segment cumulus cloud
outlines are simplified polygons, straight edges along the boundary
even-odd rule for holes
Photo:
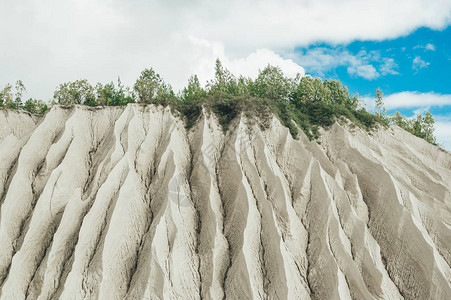
[[[428,43],[425,47],[425,49],[431,51],[435,51],[436,49],[435,45],[434,45],[430,43]]]
[[[451,3],[447,1],[436,1],[420,0],[416,1],[402,0],[397,1],[383,0],[370,0],[366,1],[350,0],[337,1],[333,0],[285,0],[281,1],[267,0],[234,0],[228,1],[222,5],[212,4],[206,4],[212,1],[196,1],[202,5],[194,6],[194,20],[190,27],[195,31],[201,32],[203,38],[211,39],[220,37],[226,44],[233,43],[238,39],[244,45],[256,45],[260,47],[269,47],[283,45],[289,46],[304,45],[317,41],[326,41],[336,43],[344,43],[357,39],[368,40],[379,40],[396,37],[407,34],[420,26],[438,29],[443,28],[449,23],[451,18],[450,13]],[[203,28],[205,21],[212,23],[208,28]],[[211,22],[219,17],[219,22]],[[185,5],[191,5],[190,1]]]
[[[404,92],[395,93],[383,96],[384,104],[387,110],[407,109],[411,109],[415,113],[422,113],[428,110],[432,107],[436,107],[451,106],[451,94],[441,94],[430,92],[426,93],[422,93],[414,91],[402,91]],[[362,98],[367,108],[371,111],[375,111],[375,101],[374,97],[368,96]]]
[[[440,94],[429,92],[431,93],[423,93],[408,91],[403,91],[405,92],[395,93],[384,97],[384,102],[387,109],[410,108],[426,108],[434,106],[451,106],[451,94]]]
[[[190,74],[197,74],[201,82],[205,82],[214,77],[214,69],[213,67],[216,59],[219,58],[224,66],[235,75],[241,75],[248,77],[255,78],[260,70],[264,69],[268,64],[280,67],[286,76],[294,77],[298,74],[304,77],[305,73],[304,68],[300,66],[290,59],[285,59],[272,51],[267,49],[258,49],[247,56],[243,58],[231,58],[227,56],[223,44],[216,42],[210,42],[206,40],[190,37],[189,39],[196,49],[197,56],[195,59],[196,63],[191,65],[190,70]]]
[[[3,0],[0,4],[0,33],[2,40],[0,51],[0,85],[19,79],[24,81],[33,96],[47,97],[58,83],[83,77],[95,82],[113,80],[119,75],[124,83],[131,84],[143,68],[153,66],[169,82],[177,87],[185,83],[190,73],[204,63],[203,55],[212,56],[212,48],[196,44],[190,37],[206,41],[218,49],[222,48],[231,65],[242,62],[251,65],[250,61],[256,57],[262,59],[269,54],[256,49],[271,49],[273,57],[297,46],[304,46],[314,42],[345,43],[355,40],[381,40],[401,36],[423,26],[435,29],[445,28],[451,21],[451,5],[450,1],[411,0],[371,0],[367,1],[349,0],[338,1],[332,0],[282,0],[246,0],[216,1],[198,0],[188,1],[174,0],[132,1],[118,0],[25,0],[21,1]],[[368,62],[355,65],[349,64],[351,72],[369,77],[377,76],[369,65],[378,66]],[[279,62],[286,66],[294,66],[282,56]],[[201,56],[197,51],[200,47],[204,51]]]
[[[368,64],[366,65],[354,65],[347,68],[348,73],[352,75],[354,75],[370,80],[374,79],[380,76],[380,75],[376,70],[373,65]]]
[[[422,69],[425,68],[427,68],[430,64],[430,63],[423,60],[422,60],[420,56],[417,56],[413,59],[412,64],[412,69],[416,70],[417,72]]]
[[[396,75],[400,73],[395,70],[398,68],[398,67],[393,58],[384,58],[382,63],[379,68],[380,71],[382,75],[388,75],[386,74]]]
[[[436,134],[438,144],[449,151],[451,151],[451,118],[447,118],[445,119],[436,117],[435,130],[435,136]]]
[[[382,57],[380,51],[369,51],[361,50],[357,53],[352,53],[339,47],[334,49],[322,47],[318,47],[293,55],[295,61],[304,67],[308,73],[316,74],[322,77],[328,71],[342,66],[347,68],[347,72],[352,76],[361,77],[368,80],[372,80],[378,78],[379,76],[389,74],[394,75],[399,74],[396,70],[398,66],[393,58]]]

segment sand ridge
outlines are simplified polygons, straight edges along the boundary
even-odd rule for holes
[[[446,299],[451,299],[451,154],[425,142],[395,126],[368,133],[360,129],[336,123],[322,134],[321,143],[310,142],[301,131],[298,141],[293,139],[286,128],[274,117],[265,131],[244,116],[232,123],[230,130],[224,134],[214,115],[203,113],[194,128],[187,132],[181,119],[168,108],[131,104],[126,107],[89,108],[55,106],[41,118],[25,113],[0,110],[0,299],[219,299]]]

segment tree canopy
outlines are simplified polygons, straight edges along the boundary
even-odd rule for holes
[[[183,114],[188,128],[193,125],[204,107],[214,112],[226,130],[230,121],[242,112],[251,115],[259,115],[259,119],[267,118],[272,114],[276,115],[284,125],[288,127],[295,138],[300,127],[311,140],[319,137],[319,126],[328,126],[341,119],[348,119],[355,125],[367,129],[379,124],[386,126],[393,123],[435,145],[433,114],[417,115],[412,118],[407,118],[398,112],[388,117],[384,106],[382,90],[377,89],[375,97],[377,111],[373,115],[362,106],[358,94],[351,96],[347,88],[339,80],[325,79],[298,75],[293,78],[285,76],[279,67],[269,65],[260,71],[255,80],[241,76],[236,78],[217,58],[215,65],[215,77],[203,87],[196,75],[191,76],[186,87],[176,95],[170,85],[164,82],[161,76],[151,68],[144,69],[131,88],[123,86],[119,78],[116,84],[112,82],[104,84],[98,82],[94,87],[85,79],[60,84],[55,90],[51,104],[59,104],[68,105],[77,104],[93,106],[121,106],[133,103],[168,105]],[[25,85],[19,79],[14,86],[7,84],[0,92],[0,107],[25,110],[37,114],[43,114],[48,108],[47,103],[41,100],[30,98],[23,103],[23,96],[26,91]]]

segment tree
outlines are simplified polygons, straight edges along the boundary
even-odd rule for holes
[[[250,96],[251,94],[251,89],[254,83],[251,78],[243,77],[245,76],[240,76],[236,82],[236,90],[235,92],[237,96]]]
[[[36,113],[36,105],[34,99],[30,98],[24,103],[23,108],[24,110],[29,112],[32,113]]]
[[[298,106],[302,106],[303,104],[307,104],[318,101],[322,101],[326,103],[330,103],[332,98],[331,90],[325,86],[320,78],[314,78],[310,76],[305,76],[301,78],[301,79],[296,89],[295,94],[295,101]]]
[[[269,65],[262,70],[261,70],[253,85],[253,93],[255,97],[265,98],[276,101],[289,101],[292,88],[293,84],[287,77],[285,77],[282,71],[279,67]]]
[[[143,103],[164,102],[167,100],[175,97],[174,93],[171,86],[166,84],[158,74],[151,68],[142,71],[140,76],[137,80],[134,85],[134,90],[137,94],[138,102]]]
[[[14,103],[15,109],[22,109],[22,104],[23,106],[22,99],[23,94],[26,90],[26,89],[22,81],[20,80],[18,80],[15,85],[15,90],[16,90],[15,94]]]
[[[341,105],[345,105],[356,110],[358,101],[356,103],[355,99],[351,98],[348,90],[346,86],[342,85],[341,81],[335,80],[331,80],[325,79],[323,83],[323,84],[330,92],[330,99],[332,103],[341,104]]]
[[[230,71],[223,67],[222,62],[217,58],[215,64],[215,78],[211,81],[207,83],[208,93],[209,95],[218,94],[222,94],[226,93],[230,95],[238,95],[238,88],[237,81],[235,77]]]
[[[392,118],[392,121],[398,126],[406,130],[407,130],[408,126],[408,123],[406,117],[402,116],[399,111],[397,111]]]
[[[423,127],[424,135],[424,139],[430,143],[435,144],[436,144],[436,139],[434,135],[435,128],[434,125],[435,125],[435,121],[432,115],[429,111],[427,111],[423,120]]]
[[[395,114],[391,119],[395,124],[414,135],[423,139],[432,144],[436,144],[436,138],[434,135],[435,128],[434,127],[435,121],[431,113],[427,111],[424,117],[420,114],[417,114],[415,117],[407,119],[406,117],[397,112]]]
[[[100,83],[97,83],[96,88],[95,86],[97,97],[97,98],[96,102],[100,105],[108,105],[106,106],[112,105],[114,99],[115,93],[115,87],[113,83],[112,82],[104,85]]]
[[[12,87],[10,84],[6,84],[6,85],[0,93],[0,107],[4,107],[6,108],[13,109],[15,108],[15,104],[13,98]]]
[[[126,105],[129,103],[134,103],[135,101],[135,97],[133,93],[130,89],[129,87],[124,87],[119,77],[118,78],[117,89],[114,89],[114,93],[111,105],[115,106],[119,106]]]
[[[379,87],[376,91],[375,100],[376,107],[378,110],[379,111],[375,114],[382,119],[385,119],[386,117],[386,111],[383,100],[383,93]]]
[[[97,105],[95,96],[94,89],[89,83],[86,79],[80,79],[73,82],[69,82],[61,84],[58,86],[54,93],[54,98],[57,103],[66,105],[71,104],[82,104],[86,105],[93,106]]]
[[[25,103],[23,106],[23,108],[24,110],[34,114],[43,114],[47,111],[48,107],[46,103],[41,100],[33,99],[34,98],[29,98]]]
[[[434,144],[436,143],[436,139],[433,133],[435,129],[434,126],[435,122],[431,113],[427,111],[424,117],[420,114],[417,114],[415,119],[410,120],[410,132],[419,137],[429,142],[430,143]]]
[[[196,102],[204,98],[207,94],[206,92],[201,86],[198,78],[197,75],[194,75],[189,78],[187,87],[184,88],[182,92],[182,100],[187,103],[191,103]]]
[[[361,100],[358,93],[357,93],[352,96],[353,97],[348,98],[345,104],[347,107],[353,110],[357,110],[359,107],[359,105],[361,109]]]

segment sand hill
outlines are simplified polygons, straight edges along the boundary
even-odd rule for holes
[[[0,110],[0,299],[7,299],[246,299],[451,299],[451,155],[396,127],[381,129],[369,134],[357,128],[336,124],[322,134],[321,145],[310,141],[301,133],[298,141],[274,118],[266,131],[244,117],[234,123],[225,136],[213,116],[203,115],[194,128],[187,132],[182,121],[166,109],[150,106],[130,105],[126,107],[91,108],[55,106],[42,119],[25,113]]]

